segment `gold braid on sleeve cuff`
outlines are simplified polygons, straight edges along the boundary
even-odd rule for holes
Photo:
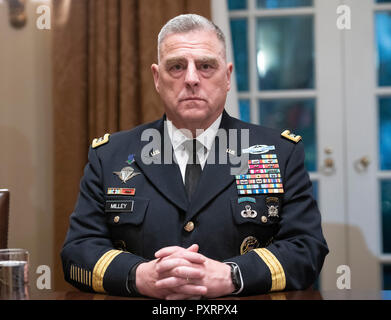
[[[259,249],[254,249],[254,250],[260,257],[265,263],[268,267],[270,271],[271,275],[272,285],[270,290],[271,292],[276,291],[281,291],[285,289],[286,284],[286,280],[284,271],[282,266],[278,260],[273,253],[271,253],[268,249],[264,248],[257,248]]]
[[[106,293],[103,287],[103,281],[104,275],[107,269],[110,264],[114,259],[116,256],[123,252],[124,251],[116,250],[109,250],[109,251],[102,255],[100,259],[97,262],[94,267],[92,277],[92,287],[94,291],[102,293]]]

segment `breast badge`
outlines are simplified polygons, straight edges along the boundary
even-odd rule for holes
[[[140,174],[139,172],[135,172],[135,169],[129,166],[121,169],[121,171],[117,172],[113,172],[113,174],[117,175],[124,184],[129,180],[135,176]]]
[[[257,215],[257,213],[254,209],[253,211],[250,205],[246,205],[244,210],[241,211],[241,216],[244,218],[255,218]]]
[[[278,218],[279,217],[278,212],[279,214],[279,207],[278,209],[279,199],[276,197],[267,197],[266,200],[266,205],[268,209],[268,217],[274,217]]]
[[[255,145],[246,149],[242,149],[242,153],[257,154],[261,154],[266,153],[272,150],[275,150],[275,146],[259,145]]]

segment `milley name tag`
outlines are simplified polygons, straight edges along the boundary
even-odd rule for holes
[[[105,212],[133,212],[134,200],[107,200],[105,206]]]

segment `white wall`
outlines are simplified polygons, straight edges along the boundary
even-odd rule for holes
[[[26,11],[28,18],[26,26],[19,30],[12,28],[9,22],[8,4],[0,0],[0,180],[0,188],[9,188],[11,193],[9,236],[8,246],[12,248],[26,248],[30,253],[30,290],[36,290],[36,268],[40,265],[52,265],[53,256],[52,251],[53,212],[52,193],[52,117],[51,94],[51,30],[39,30],[36,26],[36,20],[39,15],[35,13],[35,8],[43,3],[48,5],[48,1],[27,1]]]

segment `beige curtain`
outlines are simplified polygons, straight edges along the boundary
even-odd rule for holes
[[[53,0],[53,94],[54,116],[54,195],[54,251],[54,286],[57,290],[70,288],[64,282],[60,258],[59,254],[68,228],[69,216],[73,210],[76,200],[80,181],[87,158],[88,148],[93,138],[116,131],[129,129],[139,124],[159,118],[163,113],[162,106],[154,87],[150,67],[156,60],[156,51],[157,35],[160,29],[170,18],[183,13],[197,13],[210,18],[210,0]]]

